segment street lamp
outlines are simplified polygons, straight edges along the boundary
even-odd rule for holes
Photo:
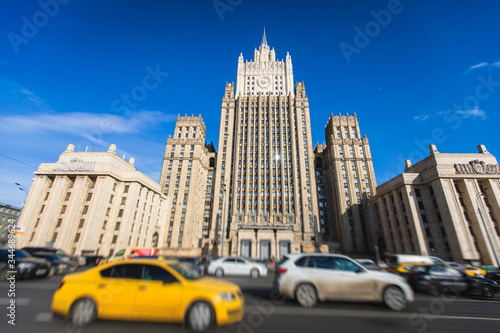
[[[221,185],[223,192],[223,219],[222,236],[222,240],[221,257],[225,256],[224,255],[224,251],[225,233],[225,222],[226,204],[226,189],[225,184],[221,184]]]
[[[486,188],[484,191],[478,193],[476,197],[477,204],[479,213],[488,239],[489,243],[490,246],[496,261],[496,263],[495,267],[499,267],[500,266],[500,262],[497,256],[493,242],[487,228],[482,212],[480,208],[479,199],[480,197],[485,195],[485,192],[483,192],[487,190]]]
[[[29,192],[28,189],[19,183],[15,183],[18,187],[18,189],[24,192],[25,192],[25,199],[21,207],[21,209],[19,213],[18,217],[16,221],[16,227],[19,221],[23,210],[26,202],[27,198]]]

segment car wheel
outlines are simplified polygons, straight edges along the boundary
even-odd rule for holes
[[[307,308],[313,307],[317,302],[318,300],[317,292],[314,286],[310,284],[301,284],[296,288],[296,292],[295,294],[296,298],[300,305]]]
[[[219,278],[224,276],[224,272],[222,268],[217,268],[215,272],[216,277],[220,277]]]
[[[395,286],[389,286],[384,289],[383,296],[383,301],[386,306],[395,311],[400,311],[404,309],[406,307],[407,303],[405,296],[403,292],[399,287]]]
[[[96,319],[97,315],[97,307],[95,303],[91,299],[87,298],[82,298],[73,303],[68,315],[68,318],[71,323],[77,327],[82,327],[89,324]]]
[[[204,302],[198,302],[193,304],[187,315],[187,324],[193,331],[198,332],[203,332],[207,331],[212,324],[214,320],[214,313],[212,307],[208,303]]]
[[[485,297],[489,298],[493,298],[495,294],[493,288],[487,285],[486,285],[481,288],[481,294]]]
[[[7,268],[3,269],[5,270],[0,271],[0,281],[5,281],[7,278],[8,277]]]
[[[260,275],[258,270],[256,269],[252,269],[254,270],[251,270],[250,274],[251,278],[255,279],[259,278],[259,274]]]

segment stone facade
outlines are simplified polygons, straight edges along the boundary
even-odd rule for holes
[[[163,226],[161,218],[164,214],[165,198],[158,184],[134,169],[134,158],[127,162],[116,155],[116,148],[113,144],[107,152],[74,152],[74,145],[70,144],[65,152],[61,154],[57,163],[42,163],[37,171],[18,225],[25,227],[24,235],[17,236],[17,246],[47,246],[62,249],[71,254],[97,254],[106,256],[126,247],[156,247],[163,242]]]
[[[302,82],[294,83],[291,57],[288,53],[285,60],[276,60],[275,51],[268,46],[265,31],[260,47],[254,51],[253,61],[244,61],[242,54],[238,60],[236,88],[232,83],[227,84],[222,102],[218,152],[216,168],[222,172],[216,172],[215,192],[223,195],[223,203],[215,203],[212,219],[221,208],[227,220],[223,221],[224,253],[262,259],[272,256],[278,258],[287,253],[316,251],[318,207],[314,166],[314,157],[311,133],[309,102]]]
[[[362,136],[356,115],[336,116],[332,114],[325,129],[325,134],[327,143],[323,153],[325,157],[322,162],[328,183],[328,191],[330,209],[329,216],[329,222],[330,240],[337,242],[340,250],[349,253],[373,253],[375,244],[372,227],[372,211],[368,200],[375,194],[376,182],[369,142],[366,135]]]
[[[167,198],[166,207],[164,243],[165,254],[174,255],[181,255],[200,256],[202,249],[209,247],[209,229],[215,227],[215,220],[211,221],[212,205],[214,193],[213,187],[214,179],[216,154],[213,145],[205,145],[206,129],[201,116],[178,116],[173,137],[168,136],[160,180],[161,189]]]
[[[377,222],[378,246],[384,254],[395,253],[406,253],[438,256],[443,259],[456,261],[462,263],[481,262],[482,264],[499,266],[500,250],[500,178],[500,168],[495,157],[488,152],[483,145],[478,146],[479,153],[439,153],[435,146],[431,144],[429,157],[413,165],[407,159],[405,172],[377,187],[377,195],[372,200]]]

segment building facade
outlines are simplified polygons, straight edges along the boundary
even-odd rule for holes
[[[9,232],[9,225],[13,225],[15,226],[21,212],[21,208],[6,204],[0,202],[0,247],[7,245]],[[16,221],[13,224],[8,221],[12,220]]]
[[[204,248],[207,253],[209,246],[209,230],[215,227],[215,221],[211,219],[214,195],[215,164],[216,154],[213,145],[205,145],[206,129],[201,116],[178,116],[173,137],[168,136],[160,180],[160,186],[166,198],[166,215],[164,219],[165,228],[164,241],[165,254],[178,255],[201,255]]]
[[[17,237],[17,246],[47,246],[61,249],[71,254],[97,254],[106,256],[128,247],[156,247],[163,243],[163,226],[161,219],[165,209],[165,198],[158,184],[143,174],[135,170],[133,157],[128,163],[116,155],[116,146],[112,144],[107,152],[74,152],[74,145],[70,144],[65,152],[61,154],[57,162],[41,164],[36,174],[18,225],[25,228],[24,234]]]
[[[278,257],[289,252],[314,251],[317,231],[314,218],[318,216],[318,208],[308,101],[303,83],[298,83],[294,86],[291,58],[287,53],[286,60],[276,61],[275,51],[268,46],[265,31],[261,45],[254,53],[253,61],[244,61],[243,55],[239,56],[236,85],[227,82],[222,101],[218,151],[204,145],[205,135],[202,118],[189,117],[179,118],[173,138],[168,138],[161,178],[161,187],[172,209],[168,223],[172,230],[166,239],[170,248],[184,249],[192,247],[202,248],[202,254],[227,254],[258,258]],[[187,202],[182,201],[182,208],[174,198],[177,181],[179,186],[177,197],[187,198]],[[181,158],[182,147],[193,153]],[[188,163],[186,168],[179,166],[179,162]],[[189,225],[189,237],[181,226],[185,229]],[[169,177],[169,167],[175,175]],[[186,188],[189,176],[190,188]]]
[[[494,156],[487,151],[485,145],[478,146],[478,153],[473,154],[465,153],[457,154],[439,153],[435,145],[430,145],[430,156],[412,166],[407,159],[405,172],[377,187],[377,194],[372,200],[377,223],[378,246],[383,254],[398,253],[405,253],[437,256],[445,260],[451,260],[461,263],[478,263],[499,266],[500,250],[500,175],[500,166]]]
[[[366,135],[361,135],[357,115],[336,116],[332,114],[326,126],[325,133],[327,143],[324,152],[325,157],[322,161],[325,175],[328,181],[329,202],[330,206],[329,233],[331,240],[338,243],[339,249],[347,253],[375,253],[374,232],[372,228],[373,216],[369,200],[375,194],[376,182],[369,142]]]

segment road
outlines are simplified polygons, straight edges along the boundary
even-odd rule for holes
[[[500,294],[492,299],[477,297],[436,296],[417,294],[415,302],[411,304],[402,312],[394,312],[378,304],[336,303],[337,302],[322,303],[310,309],[303,308],[294,302],[282,300],[272,294],[272,277],[262,278],[255,280],[248,278],[228,277],[224,279],[237,283],[242,289],[245,299],[245,317],[240,323],[212,330],[219,333],[290,332],[378,332],[397,333],[462,332],[500,332]],[[2,308],[0,320],[0,332],[79,333],[88,332],[97,333],[182,332],[188,331],[180,325],[159,323],[108,321],[99,320],[82,329],[77,328],[65,323],[64,319],[50,313],[50,305],[53,293],[61,281],[62,276],[55,276],[48,279],[20,281],[16,282],[16,326],[8,324],[7,309],[9,302],[8,293],[9,285],[5,282],[0,282],[0,307]]]

